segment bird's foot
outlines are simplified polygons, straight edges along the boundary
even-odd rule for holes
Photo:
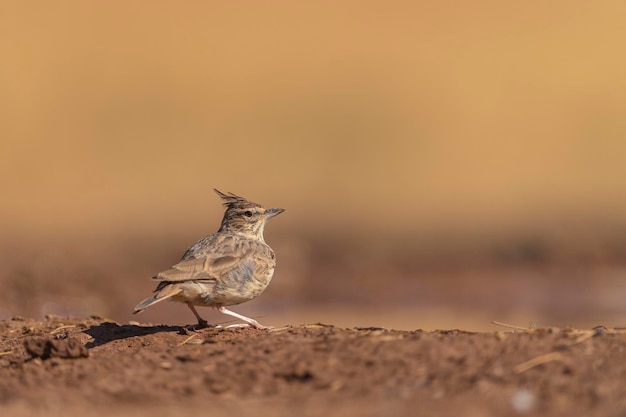
[[[205,320],[199,320],[197,324],[193,325],[187,325],[182,327],[181,330],[181,334],[188,334],[191,332],[196,332],[203,329],[208,328],[218,328],[222,326],[217,326],[210,324]]]
[[[264,330],[273,330],[274,328],[274,326],[266,326],[258,324],[257,326],[252,325],[255,329]]]
[[[257,322],[255,323],[257,324],[249,323],[237,323],[229,325],[224,327],[225,329],[242,328],[253,328],[263,330],[271,330],[275,328],[272,326],[266,326],[262,325]]]
[[[212,327],[206,320],[200,319],[198,320],[198,324],[195,326],[197,330],[205,328]]]
[[[247,318],[246,322],[247,325],[252,327],[256,329],[264,330],[268,330],[273,329],[273,326],[266,326],[261,324],[257,321],[249,318]]]

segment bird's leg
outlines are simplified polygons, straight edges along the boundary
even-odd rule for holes
[[[197,318],[198,322],[197,328],[199,329],[209,327],[208,322],[205,320],[201,318],[201,317],[191,302],[186,302],[187,305],[195,316]]]
[[[232,316],[244,321],[250,325],[251,326],[258,329],[268,329],[271,327],[264,326],[259,323],[255,320],[237,313],[229,310],[222,306],[223,307],[216,307],[216,310],[223,314]]]

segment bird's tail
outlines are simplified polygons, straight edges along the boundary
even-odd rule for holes
[[[160,290],[153,296],[146,299],[137,304],[134,309],[133,314],[136,314],[140,312],[154,304],[167,299],[181,292],[181,289],[176,285],[167,285]]]

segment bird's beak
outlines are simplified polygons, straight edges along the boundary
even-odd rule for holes
[[[285,211],[284,209],[280,208],[271,208],[266,210],[265,216],[266,220],[267,220]]]

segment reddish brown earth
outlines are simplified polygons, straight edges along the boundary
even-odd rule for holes
[[[502,416],[510,415],[589,416],[620,416],[626,414],[626,333],[619,329],[576,330],[551,328],[526,330],[503,327],[501,332],[473,333],[458,330],[442,331],[398,331],[375,328],[342,328],[319,324],[280,328],[269,331],[246,328],[214,329],[186,332],[177,326],[149,326],[117,323],[101,318],[75,319],[52,317],[39,321],[17,317],[0,322],[0,406],[5,416],[48,415],[187,415],[279,416],[348,415],[357,416],[427,415]]]

